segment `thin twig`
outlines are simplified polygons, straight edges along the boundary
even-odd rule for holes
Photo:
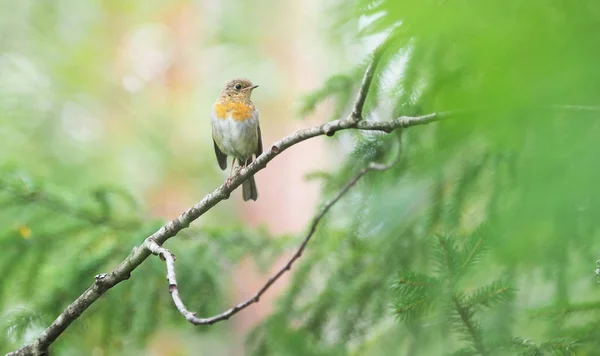
[[[191,323],[195,325],[211,325],[220,321],[226,320],[235,314],[253,304],[258,302],[264,293],[286,272],[290,270],[294,262],[301,257],[304,250],[311,238],[314,234],[319,223],[331,208],[335,204],[367,173],[371,171],[383,171],[389,169],[397,160],[387,165],[372,163],[357,174],[339,191],[335,197],[328,201],[313,219],[307,234],[299,247],[294,254],[282,268],[277,271],[255,294],[252,298],[240,303],[229,309],[217,315],[207,318],[198,318],[194,312],[189,311],[183,302],[180,296],[175,271],[175,256],[167,249],[159,245],[156,241],[150,240],[147,241],[147,247],[151,252],[165,260],[167,272],[167,279],[169,284],[169,288],[174,304],[182,315]]]
[[[377,48],[373,53],[373,57],[368,66],[365,72],[355,101],[353,110],[351,114],[351,119],[357,122],[363,119],[363,110],[371,85],[375,72],[381,58],[387,47],[387,42],[385,42],[380,45]]]

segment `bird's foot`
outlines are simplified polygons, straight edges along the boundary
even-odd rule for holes
[[[227,177],[225,181],[225,185],[229,188],[230,188],[232,177],[230,176],[228,177]]]

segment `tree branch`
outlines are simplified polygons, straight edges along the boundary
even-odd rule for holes
[[[474,345],[479,354],[484,356],[488,354],[481,337],[480,332],[472,321],[468,311],[460,302],[456,296],[453,296],[452,299],[454,305],[457,313],[461,321],[464,325],[468,333],[471,337],[473,339]]]
[[[160,246],[220,202],[229,198],[230,194],[248,178],[266,167],[267,163],[292,146],[311,138],[323,135],[332,136],[339,131],[350,129],[391,132],[395,129],[427,124],[447,117],[453,113],[435,113],[422,116],[410,117],[401,117],[388,121],[363,120],[357,121],[351,113],[347,118],[335,120],[315,127],[300,130],[276,142],[247,167],[241,169],[232,178],[228,184],[224,184],[211,193],[206,195],[202,200],[146,238],[141,247],[134,247],[131,253],[114,270],[109,273],[97,275],[95,282],[64,310],[52,323],[33,343],[11,353],[7,356],[26,355],[47,355],[48,347],[90,306],[107,291],[119,283],[129,278],[131,273],[151,254],[151,248],[155,248],[154,244]],[[374,64],[370,65],[357,98],[354,111],[359,110],[362,117],[362,109],[379,56],[374,54]],[[267,288],[274,282],[268,282]]]
[[[395,129],[427,124],[448,117],[450,113],[433,114],[414,117],[402,117],[388,121],[363,120],[356,123],[351,118],[336,120],[311,128],[300,130],[276,142],[250,165],[240,170],[230,181],[229,185],[224,184],[211,193],[207,195],[198,203],[145,239],[141,247],[134,247],[130,255],[126,258],[110,273],[97,275],[94,283],[66,308],[48,328],[30,345],[8,354],[8,356],[27,355],[45,355],[48,348],[66,329],[75,320],[102,295],[117,284],[129,278],[132,271],[136,269],[151,253],[150,246],[154,244],[161,245],[180,231],[186,228],[193,222],[221,201],[226,200],[237,187],[250,176],[263,169],[273,159],[289,147],[317,136],[326,135],[330,136],[339,131],[350,129],[391,132]]]
[[[229,198],[230,194],[248,178],[266,167],[267,163],[287,149],[299,143],[315,137],[324,135],[332,136],[339,131],[353,129],[372,131],[380,131],[388,133],[400,128],[405,128],[427,124],[451,117],[463,115],[468,115],[470,110],[460,110],[436,113],[412,117],[404,116],[388,121],[362,120],[355,120],[354,111],[362,111],[374,69],[373,65],[369,66],[370,80],[366,74],[355,104],[353,112],[346,118],[336,120],[314,127],[300,130],[276,142],[247,167],[241,169],[233,176],[228,185],[223,184],[211,193],[206,195],[202,200],[176,218],[170,221],[144,240],[141,246],[133,248],[130,254],[111,272],[97,275],[94,283],[69,305],[33,343],[6,355],[8,356],[27,355],[47,355],[49,346],[89,307],[106,292],[119,283],[129,278],[131,273],[151,255],[151,249],[156,249],[155,243],[160,246],[220,202]],[[559,109],[581,111],[596,111],[596,107],[573,106],[563,105],[552,109]],[[298,258],[308,240],[301,247],[296,258],[290,261],[290,265]],[[272,277],[276,279],[287,270],[287,264],[283,271]],[[265,286],[265,291],[274,282],[270,279]],[[239,309],[233,312],[227,311],[231,315],[235,314]],[[377,165],[372,164],[371,169],[376,169]],[[258,293],[265,293],[262,289]],[[239,305],[231,309],[238,309]]]
[[[373,77],[374,77],[375,71],[383,54],[387,48],[387,42],[384,42],[376,48],[373,53],[373,57],[366,70],[363,77],[360,88],[355,101],[353,110],[351,114],[351,119],[357,122],[363,119],[363,108],[370,89]]]
[[[367,173],[371,171],[383,171],[388,169],[394,165],[397,160],[395,160],[391,163],[386,165],[381,164],[371,163],[368,167],[363,169],[356,175],[338,192],[336,196],[326,203],[320,211],[313,219],[308,232],[303,241],[295,253],[281,269],[276,273],[257,291],[253,297],[217,315],[207,318],[200,318],[196,317],[195,313],[189,311],[179,295],[179,291],[175,271],[175,256],[167,249],[160,246],[159,244],[152,240],[147,240],[147,247],[152,253],[157,255],[166,262],[167,278],[169,284],[169,288],[174,304],[182,315],[191,323],[195,325],[211,325],[217,322],[229,319],[230,317],[251,305],[258,302],[263,294],[286,272],[290,270],[294,262],[300,258],[306,246],[316,231],[317,226],[322,219],[331,208],[335,204]]]

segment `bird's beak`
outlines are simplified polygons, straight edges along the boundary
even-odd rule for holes
[[[249,86],[248,90],[252,90],[258,87],[258,85],[254,85],[250,87]]]

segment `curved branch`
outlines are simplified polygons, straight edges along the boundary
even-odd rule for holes
[[[211,325],[220,321],[226,320],[235,314],[253,304],[258,302],[264,293],[286,272],[290,270],[294,262],[300,258],[309,241],[316,231],[317,226],[321,220],[331,208],[335,204],[367,173],[371,171],[383,171],[391,168],[396,161],[386,165],[371,163],[368,167],[363,169],[356,175],[338,192],[336,196],[326,203],[320,211],[312,220],[309,230],[304,239],[294,254],[283,267],[276,272],[255,294],[252,298],[240,303],[229,309],[217,315],[207,318],[200,318],[196,317],[195,313],[188,310],[179,295],[179,291],[175,271],[175,256],[167,249],[161,246],[155,241],[150,240],[147,244],[148,249],[165,261],[167,270],[167,279],[169,284],[169,288],[174,304],[182,315],[191,323],[195,325]]]
[[[357,94],[352,112],[350,117],[356,122],[357,122],[363,119],[363,108],[367,98],[376,69],[382,56],[386,50],[388,45],[387,39],[376,48],[372,55],[373,57],[366,69],[362,80],[361,85]]]
[[[162,227],[150,236],[146,238],[142,246],[134,248],[128,257],[123,260],[112,272],[96,276],[96,281],[61,313],[53,323],[36,339],[34,343],[7,355],[9,356],[24,355],[44,355],[49,347],[66,329],[75,320],[102,295],[117,284],[129,278],[131,272],[137,268],[151,253],[150,246],[155,243],[161,245],[193,222],[218,203],[228,198],[231,192],[250,176],[265,168],[267,163],[289,147],[314,137],[324,135],[330,136],[339,131],[349,129],[372,130],[376,131],[391,132],[395,129],[427,124],[448,116],[448,114],[434,114],[415,117],[402,117],[389,121],[381,121],[363,120],[356,123],[351,116],[347,119],[335,120],[316,127],[300,130],[278,141],[247,167],[240,170],[230,181],[229,185],[224,184],[211,193],[207,195],[198,203]]]
[[[64,310],[48,328],[31,344],[8,354],[6,356],[29,355],[47,355],[48,347],[89,307],[107,291],[119,283],[129,278],[131,273],[151,254],[151,249],[155,248],[154,244],[161,245],[180,231],[186,228],[194,221],[220,202],[229,198],[230,194],[248,178],[266,167],[267,163],[292,146],[311,138],[324,135],[331,136],[341,130],[354,129],[370,131],[380,131],[389,133],[397,129],[427,124],[454,116],[467,115],[474,110],[457,110],[412,117],[406,116],[387,121],[363,120],[356,121],[352,113],[347,118],[336,120],[314,127],[300,130],[276,142],[247,167],[240,170],[233,176],[228,185],[223,184],[211,193],[206,195],[202,200],[146,238],[141,246],[133,248],[132,252],[110,273],[100,274],[95,277],[95,282]],[[554,110],[559,109],[577,111],[588,111],[595,112],[599,109],[595,107],[562,105],[550,108]],[[362,91],[356,100],[362,100],[369,90]],[[269,280],[267,288],[273,283]]]
[[[129,278],[131,273],[151,254],[151,247],[155,243],[160,246],[220,202],[229,198],[230,194],[248,178],[266,167],[267,163],[292,146],[312,138],[324,135],[331,136],[340,130],[355,129],[373,131],[391,132],[395,129],[427,124],[451,116],[454,112],[434,113],[426,115],[413,117],[401,117],[388,121],[363,120],[357,121],[351,113],[347,118],[335,120],[315,127],[300,130],[276,142],[248,166],[239,170],[237,174],[230,179],[229,184],[223,184],[211,193],[207,194],[202,200],[146,238],[141,246],[133,248],[132,252],[110,273],[97,275],[95,282],[64,310],[52,323],[33,343],[11,353],[6,356],[27,355],[46,355],[49,346],[89,307],[107,291],[119,283]],[[364,101],[368,91],[368,87],[364,82],[357,98],[357,102]],[[375,67],[371,66],[369,70],[373,71]],[[362,112],[362,104],[358,107]]]
[[[294,145],[314,137],[325,135],[331,136],[338,131],[350,129],[391,132],[395,129],[427,124],[450,116],[452,112],[446,113],[436,113],[414,117],[402,117],[388,121],[363,120],[356,123],[352,118],[336,120],[311,128],[300,130],[276,142],[250,165],[240,170],[230,181],[229,185],[224,184],[211,193],[207,195],[198,203],[145,239],[142,246],[134,248],[128,257],[123,260],[112,272],[96,276],[96,281],[61,313],[53,323],[38,337],[34,343],[12,353],[8,356],[25,355],[43,355],[45,351],[64,331],[75,320],[102,295],[117,284],[129,278],[131,272],[137,268],[151,253],[149,247],[150,243],[156,243],[161,245],[180,231],[186,228],[194,221],[220,202],[229,198],[231,192],[250,176],[265,168],[268,163],[285,150]]]

